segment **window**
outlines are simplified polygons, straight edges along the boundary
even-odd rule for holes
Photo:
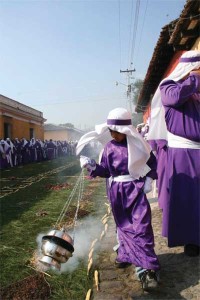
[[[30,136],[30,139],[34,138],[34,128],[30,128],[29,131],[30,135],[29,133]]]
[[[4,139],[9,138],[11,139],[11,124],[9,123],[4,123]]]

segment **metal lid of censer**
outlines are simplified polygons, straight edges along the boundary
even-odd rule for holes
[[[44,256],[40,259],[40,262],[49,267],[52,267],[60,270],[61,267],[61,263],[63,263],[67,262],[70,257],[72,257],[72,253],[74,252],[73,241],[69,234],[66,233],[65,230],[52,230],[46,235],[42,237],[42,244],[41,249]]]

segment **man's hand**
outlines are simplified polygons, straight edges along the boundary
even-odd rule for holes
[[[92,171],[96,169],[96,163],[94,159],[90,159],[89,157],[84,156],[80,156],[80,164],[81,168],[85,168],[89,171]]]

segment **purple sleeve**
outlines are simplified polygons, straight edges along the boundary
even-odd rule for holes
[[[97,164],[96,165],[96,169],[94,171],[90,172],[90,176],[93,177],[97,177],[97,176],[105,178],[109,178],[111,176],[108,170],[108,169],[101,165]]]
[[[95,170],[90,172],[90,176],[92,177],[96,177],[97,176],[105,178],[109,178],[111,175],[109,171],[108,165],[107,163],[106,150],[104,149],[101,160],[101,163],[100,164],[96,164],[96,168]]]
[[[187,79],[176,82],[172,80],[167,80],[163,82],[160,86],[161,96],[162,102],[164,106],[175,107],[177,107],[181,105],[187,101],[192,94],[197,93],[198,93],[199,89],[199,76],[192,75],[187,78]]]

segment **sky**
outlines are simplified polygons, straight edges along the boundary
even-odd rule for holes
[[[14,0],[0,0],[0,34],[1,38],[0,55],[0,94],[41,111],[47,123],[59,124],[72,123],[76,128],[84,130],[94,128],[94,126],[105,122],[109,111],[117,107],[124,107],[130,110],[130,102],[126,92],[128,83],[133,83],[138,79],[144,79],[162,28],[179,17],[187,0],[71,0],[26,0],[22,1]],[[132,74],[121,72],[127,70],[136,69]],[[128,80],[127,74],[131,75]]]

